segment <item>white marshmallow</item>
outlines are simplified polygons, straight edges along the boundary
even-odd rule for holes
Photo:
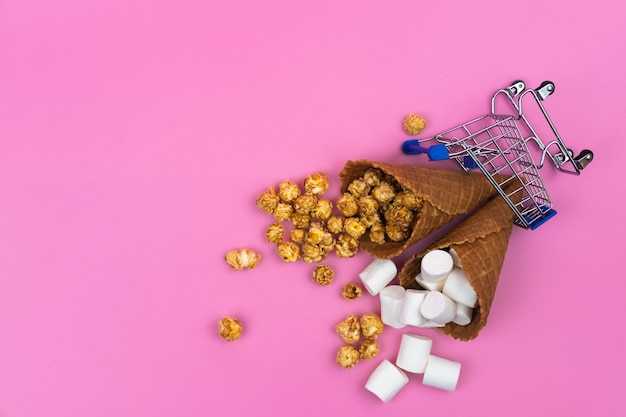
[[[440,291],[442,290],[445,283],[445,279],[434,283],[423,280],[422,275],[421,273],[416,276],[415,280],[421,287],[431,291]]]
[[[372,295],[376,295],[396,277],[397,273],[397,268],[394,262],[388,259],[374,259],[359,275],[359,276],[368,292]]]
[[[380,291],[379,295],[381,306],[381,321],[385,324],[395,328],[401,328],[405,326],[405,324],[401,322],[400,318],[405,292],[405,288],[399,285],[390,285]]]
[[[431,351],[432,345],[432,339],[414,334],[403,334],[396,362],[396,365],[406,371],[414,373],[423,373],[426,367],[427,361]]]
[[[419,327],[424,328],[434,328],[445,327],[446,324],[438,323],[431,320],[428,320],[428,321]]]
[[[374,394],[385,403],[391,400],[409,381],[408,376],[400,369],[393,364],[389,360],[384,359],[371,374],[366,383],[365,388]]]
[[[448,252],[441,250],[432,250],[423,257],[421,263],[421,273],[423,281],[432,282],[437,282],[446,278],[453,268],[453,260],[451,256]]]
[[[428,291],[424,290],[407,289],[405,293],[400,315],[400,321],[405,324],[419,327],[426,323],[427,320],[421,315],[420,308],[423,301]]]
[[[441,292],[435,291],[429,291],[427,294],[420,308],[420,312],[427,320],[431,320],[440,324],[445,324],[453,320],[456,316],[456,305],[454,301]]]
[[[460,268],[454,268],[452,272],[449,275],[445,282],[442,292],[455,301],[470,307],[476,307],[477,301],[477,294],[471,285],[467,276]]]
[[[431,354],[428,359],[427,365],[423,375],[422,384],[449,391],[454,391],[458,382],[461,368],[461,363],[438,357]]]
[[[457,324],[463,326],[468,324],[472,321],[473,309],[467,306],[460,303],[456,303],[457,310],[455,318],[452,321]]]
[[[456,251],[452,248],[450,248],[449,251],[450,256],[452,257],[454,266],[461,268],[462,266],[461,260],[459,256]]]

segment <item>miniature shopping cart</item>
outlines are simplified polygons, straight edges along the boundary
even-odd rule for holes
[[[429,159],[437,161],[451,159],[456,160],[465,171],[480,169],[515,213],[515,224],[526,229],[535,229],[557,214],[539,172],[548,157],[558,170],[567,173],[578,175],[593,160],[593,153],[589,150],[584,150],[574,158],[572,150],[566,147],[542,103],[548,97],[554,92],[554,83],[545,80],[537,89],[526,88],[524,81],[517,81],[504,89],[498,90],[492,97],[490,114],[484,115],[428,138],[408,140],[403,143],[402,149],[405,154],[427,154]],[[522,105],[524,97],[532,96],[556,139],[544,144],[539,135],[524,113]],[[503,96],[506,102],[511,103],[514,114],[496,114],[496,100]],[[520,203],[513,203],[511,196],[522,192]],[[528,146],[529,142],[536,156],[533,156]],[[511,185],[516,178],[519,182],[517,186]],[[539,163],[535,163],[534,158],[539,158]]]

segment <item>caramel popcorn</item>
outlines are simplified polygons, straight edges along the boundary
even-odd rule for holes
[[[379,183],[376,187],[373,188],[371,194],[377,201],[381,203],[385,203],[389,202],[394,198],[396,194],[395,187],[384,181]]]
[[[362,336],[368,339],[375,339],[382,333],[383,329],[383,323],[380,317],[376,313],[370,312],[362,315],[359,320],[360,327]]]
[[[303,194],[296,198],[294,202],[294,208],[297,213],[308,214],[317,206],[317,197],[313,195],[309,194]]]
[[[392,204],[387,210],[384,215],[388,225],[397,225],[403,228],[408,228],[413,220],[413,212],[405,206],[398,204]]]
[[[358,218],[354,217],[350,217],[345,220],[344,231],[349,235],[357,239],[364,235],[367,229],[365,225]]]
[[[290,220],[293,212],[293,208],[291,204],[279,202],[275,208],[273,213],[276,221],[286,221]]]
[[[273,214],[275,209],[279,202],[279,197],[276,193],[274,187],[270,187],[268,190],[260,194],[257,199],[256,202],[257,207],[261,209],[264,212],[268,214]]]
[[[293,224],[295,228],[303,229],[308,227],[310,223],[310,218],[309,214],[299,213],[300,212],[296,212],[292,214],[291,218],[292,224]]]
[[[225,256],[226,262],[235,270],[249,269],[253,269],[257,264],[262,256],[249,249],[238,249],[229,251]]]
[[[353,300],[358,298],[361,297],[362,293],[362,289],[359,285],[352,283],[348,283],[344,284],[341,290],[341,296],[346,300]]]
[[[294,262],[300,258],[300,249],[298,245],[293,242],[288,241],[278,243],[276,247],[278,255],[282,258],[282,260],[286,263]]]
[[[338,208],[344,216],[349,217],[353,216],[357,214],[359,210],[359,205],[356,198],[352,194],[348,193],[343,193],[341,197],[337,201],[337,206]]]
[[[360,339],[361,335],[361,331],[360,320],[353,314],[348,316],[342,321],[336,325],[335,330],[338,335],[348,344],[354,344]]]
[[[326,257],[326,252],[318,245],[306,242],[302,246],[302,260],[308,263],[312,263],[319,262]]]
[[[290,240],[296,243],[303,243],[306,237],[306,231],[302,229],[293,229],[290,233]]]
[[[322,219],[328,219],[332,215],[332,211],[333,205],[329,200],[323,198],[319,198],[316,206],[310,213],[311,217]]]
[[[403,128],[406,133],[410,135],[417,135],[423,131],[426,127],[426,123],[424,119],[419,115],[411,114],[404,119],[403,124]]]
[[[336,255],[341,258],[347,258],[354,257],[358,250],[359,245],[358,240],[353,237],[349,235],[344,233],[339,235],[336,242],[335,247]]]
[[[298,186],[294,182],[286,180],[279,184],[279,188],[278,195],[281,200],[285,202],[292,202],[302,194]]]
[[[243,329],[241,324],[237,318],[231,317],[223,317],[218,323],[219,330],[219,334],[222,339],[226,341],[234,341],[240,338],[242,334]]]
[[[372,195],[368,195],[362,197],[358,199],[358,210],[361,214],[366,216],[370,216],[378,214],[379,207],[379,203]]]
[[[310,194],[315,195],[319,195],[324,193],[329,187],[329,181],[328,177],[326,173],[320,172],[311,175],[304,179],[304,183],[305,191]]]
[[[374,168],[367,169],[363,176],[363,179],[368,186],[373,187],[377,186],[381,181],[384,175],[382,171],[379,170]]]
[[[266,233],[266,240],[271,243],[280,243],[283,239],[285,230],[282,224],[278,223],[273,223],[267,228]]]
[[[371,214],[362,214],[359,218],[362,223],[367,227],[370,228],[375,225],[378,225],[382,223],[380,216],[378,212]]]
[[[326,226],[329,232],[336,234],[340,233],[343,231],[344,225],[344,218],[339,216],[331,216],[327,221]]]
[[[377,343],[375,339],[364,339],[359,348],[359,354],[361,359],[367,360],[372,359],[378,355],[380,351],[380,347],[378,343]]]
[[[333,235],[329,232],[325,232],[323,237],[320,243],[319,242],[319,247],[326,253],[331,251],[335,248],[336,241]]]
[[[346,369],[349,369],[355,366],[358,362],[360,356],[359,351],[350,345],[343,345],[338,351],[336,358],[336,363]]]
[[[402,205],[413,211],[418,211],[422,209],[423,205],[423,200],[411,191],[409,190],[404,190],[397,194],[395,200],[399,202]]]
[[[318,222],[313,222],[308,230],[306,238],[306,242],[317,245],[322,241],[326,233],[326,232]]]
[[[400,242],[408,237],[408,230],[402,226],[394,224],[387,224],[385,227],[385,231],[387,236],[391,240],[396,242]]]
[[[371,242],[379,244],[384,244],[386,240],[386,230],[385,226],[381,223],[377,224],[375,224],[371,226],[369,233],[369,238]]]
[[[321,264],[316,266],[313,272],[313,280],[322,286],[326,286],[330,284],[334,277],[334,272],[330,266],[323,264]]]
[[[348,192],[349,192],[356,197],[360,197],[367,194],[369,191],[369,187],[365,180],[361,179],[355,179],[349,184],[347,188]]]

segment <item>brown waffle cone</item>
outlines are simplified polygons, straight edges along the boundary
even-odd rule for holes
[[[382,244],[373,243],[368,239],[367,235],[360,239],[360,248],[376,258],[390,258],[398,255],[406,249],[436,230],[448,223],[460,214],[468,213],[498,193],[482,173],[470,173],[456,170],[422,167],[410,165],[360,160],[358,161],[348,161],[339,175],[342,183],[341,191],[345,192],[349,184],[355,179],[362,177],[369,168],[377,168],[396,179],[403,186],[424,199],[423,210],[410,235],[406,240],[399,242],[388,241]]]
[[[400,270],[399,277],[400,284],[407,289],[411,288],[416,289],[420,288],[415,279],[421,268],[421,260],[429,251],[437,249],[452,248],[456,251],[461,261],[463,271],[467,274],[469,281],[476,292],[478,301],[471,322],[464,326],[451,323],[440,329],[445,333],[459,340],[467,341],[476,338],[486,323],[495,294],[513,226],[514,214],[504,199],[497,195],[486,204],[468,217],[425,251],[411,257]],[[517,204],[521,197],[521,193],[516,193],[510,197],[513,203]],[[514,189],[512,183],[505,191]]]

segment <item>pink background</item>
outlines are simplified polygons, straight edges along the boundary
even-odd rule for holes
[[[625,282],[621,266],[625,210],[622,168],[624,129],[624,2],[615,0],[502,2],[334,1],[162,1],[4,0],[0,10],[0,417],[291,415],[567,416],[624,415],[623,382],[625,369],[623,327]],[[333,326],[346,315],[379,310],[377,300],[369,295],[349,304],[338,296],[341,284],[353,280],[371,259],[365,252],[350,260],[329,258],[337,277],[330,287],[319,287],[310,280],[311,263],[282,264],[264,239],[264,229],[272,220],[253,206],[257,194],[287,178],[298,182],[319,169],[329,173],[336,194],[339,171],[347,160],[363,158],[428,165],[422,158],[401,155],[402,119],[411,112],[427,118],[429,135],[489,111],[490,94],[519,77],[534,86],[549,78],[558,88],[545,104],[569,148],[592,148],[596,159],[580,177],[560,174],[550,165],[541,170],[559,215],[534,232],[514,229],[489,323],[476,341],[462,343],[431,329],[387,329],[381,337],[381,356],[346,372],[333,362],[340,343]],[[368,375],[384,357],[394,361],[401,334],[408,331],[434,338],[433,353],[463,363],[458,389],[452,393],[423,386],[417,376],[387,405],[363,388]],[[245,245],[265,255],[256,270],[235,273],[223,261],[224,252]],[[230,344],[217,337],[216,322],[229,313],[244,321],[245,336]]]

